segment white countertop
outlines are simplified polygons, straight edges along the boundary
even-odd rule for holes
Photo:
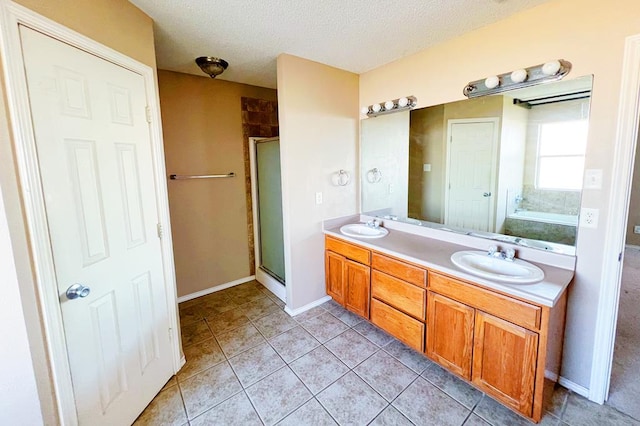
[[[571,282],[574,274],[573,269],[568,269],[537,262],[531,262],[543,270],[545,277],[542,281],[531,284],[512,284],[493,281],[470,274],[455,266],[450,259],[453,253],[464,250],[475,249],[476,247],[463,245],[389,228],[389,234],[382,238],[372,239],[349,237],[339,233],[340,226],[345,223],[355,223],[359,221],[349,217],[350,221],[336,220],[325,221],[324,234],[340,239],[432,269],[458,278],[476,283],[481,286],[546,306],[553,307]]]

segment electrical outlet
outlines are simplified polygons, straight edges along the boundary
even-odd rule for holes
[[[389,193],[389,194],[393,194],[395,191],[395,187],[394,183],[389,183],[388,189]]]
[[[635,225],[633,229],[634,234],[640,234],[640,225]]]
[[[322,204],[323,200],[323,196],[322,192],[316,192],[315,197],[315,201],[317,205],[318,205]]]
[[[587,208],[582,208],[580,215],[580,227],[585,228],[593,228],[593,229],[597,228],[598,223],[599,209]]]

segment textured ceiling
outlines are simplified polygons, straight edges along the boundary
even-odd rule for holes
[[[271,88],[276,88],[276,57],[282,53],[288,53],[356,73],[361,73],[420,51],[430,46],[499,20],[520,11],[545,2],[545,0],[241,0],[129,0],[154,19],[158,68],[204,76],[193,60],[199,56],[217,56],[229,61],[230,67],[217,78]]]

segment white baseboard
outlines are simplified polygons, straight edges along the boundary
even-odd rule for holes
[[[274,278],[262,270],[257,266],[255,277],[256,280],[273,293],[281,300],[286,303],[286,290],[284,285]]]
[[[308,304],[296,309],[290,309],[288,305],[283,310],[291,316],[299,315],[304,312],[322,304],[332,299],[331,296],[327,296],[324,297]]]
[[[548,370],[545,370],[545,378],[546,378],[554,382],[558,382],[559,376],[559,375]]]
[[[628,249],[640,250],[640,246],[636,245],[629,244],[625,244],[625,248]]]
[[[178,297],[177,301],[180,303],[203,296],[219,291],[241,284],[254,280],[256,276],[250,276],[236,280],[226,283],[214,286],[207,289],[186,295]]]
[[[589,397],[589,391],[588,389],[569,380],[561,376],[560,376],[558,380],[558,383],[564,387],[588,399]]]

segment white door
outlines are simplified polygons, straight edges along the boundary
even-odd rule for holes
[[[481,231],[493,232],[493,210],[495,195],[495,186],[497,119],[475,119],[473,120],[450,120],[448,127],[448,140],[447,155],[448,159],[447,174],[447,184],[445,211],[445,224],[458,227]]]
[[[76,405],[80,424],[101,425],[129,425],[158,392],[172,374],[172,360],[160,241],[157,235],[158,211],[155,195],[150,136],[146,115],[145,87],[143,78],[139,75],[27,28],[20,27],[41,180],[44,196]],[[66,295],[67,288],[76,283],[89,287],[89,295],[71,300]]]

